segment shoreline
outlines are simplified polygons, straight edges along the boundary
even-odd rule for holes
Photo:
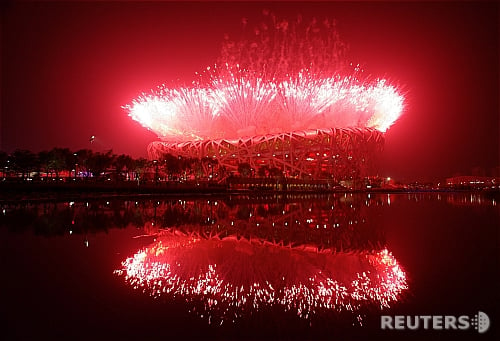
[[[222,197],[232,195],[248,195],[252,196],[271,195],[326,195],[350,193],[385,194],[440,193],[475,193],[496,196],[500,196],[500,189],[415,189],[393,188],[349,189],[344,188],[318,189],[266,189],[262,188],[246,189],[233,189],[226,185],[205,182],[201,183],[163,183],[159,184],[147,183],[138,185],[134,183],[34,183],[14,182],[4,183],[0,182],[0,203],[27,201],[57,201],[113,198],[184,197],[200,197],[213,196]]]

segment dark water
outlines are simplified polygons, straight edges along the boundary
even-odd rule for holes
[[[341,194],[331,195],[180,198],[113,199],[82,202],[48,202],[0,204],[2,323],[1,339],[87,339],[91,340],[198,339],[319,339],[337,340],[367,338],[372,339],[495,339],[498,330],[499,278],[499,213],[497,196],[465,193],[417,194]],[[381,315],[473,315],[484,311],[490,318],[490,329],[481,335],[475,330],[380,330]]]

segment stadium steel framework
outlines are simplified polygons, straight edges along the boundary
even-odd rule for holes
[[[164,154],[168,154],[185,158],[210,158],[215,160],[229,172],[236,172],[240,163],[248,163],[255,171],[263,166],[279,168],[285,176],[302,178],[307,177],[314,179],[333,178],[337,180],[359,178],[366,176],[373,163],[374,156],[383,149],[384,137],[383,133],[375,129],[367,128],[331,128],[327,129],[317,129],[233,139],[180,142],[155,141],[148,146],[149,159],[161,160]],[[209,170],[204,169],[207,175]]]

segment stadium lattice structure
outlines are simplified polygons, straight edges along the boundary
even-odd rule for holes
[[[229,171],[237,171],[239,163],[248,163],[255,170],[262,166],[275,167],[281,169],[285,175],[301,178],[307,176],[317,179],[329,174],[339,179],[364,176],[370,168],[374,153],[381,151],[384,141],[383,133],[377,130],[369,128],[333,128],[329,129],[318,129],[243,138],[182,142],[177,143],[173,142],[159,141],[151,143],[148,148],[149,159],[161,159],[165,153],[187,158],[212,158],[218,161],[219,167],[223,166]]]

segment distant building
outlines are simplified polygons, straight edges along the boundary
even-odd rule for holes
[[[494,177],[478,176],[471,175],[467,176],[457,176],[446,179],[446,187],[454,187],[475,188],[498,188],[500,181],[500,177]]]

